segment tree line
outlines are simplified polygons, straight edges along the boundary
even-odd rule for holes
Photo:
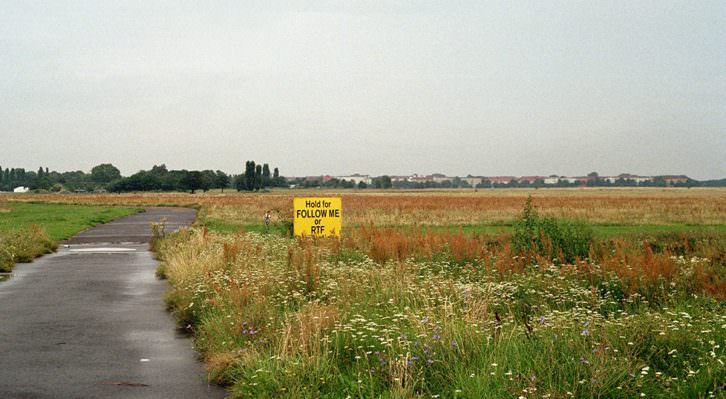
[[[15,188],[21,186],[34,190],[54,192],[68,191],[79,192],[101,191],[120,192],[145,191],[207,191],[211,189],[235,189],[239,191],[256,191],[273,187],[330,188],[420,189],[433,188],[514,188],[579,187],[584,185],[595,187],[664,187],[668,186],[681,187],[726,187],[726,179],[699,181],[691,179],[687,181],[670,184],[661,176],[654,177],[651,181],[638,182],[625,178],[612,182],[600,177],[596,172],[589,173],[587,182],[571,182],[560,180],[554,184],[545,184],[543,178],[533,182],[513,180],[509,183],[501,183],[484,180],[472,187],[466,180],[457,177],[439,182],[429,181],[422,182],[394,181],[387,175],[374,177],[369,184],[334,178],[297,178],[290,180],[280,175],[278,167],[271,168],[267,163],[260,164],[253,161],[246,161],[244,171],[236,175],[226,173],[220,170],[170,170],[163,164],[154,166],[149,170],[142,170],[127,177],[122,176],[119,169],[110,163],[99,164],[93,167],[89,173],[78,171],[57,172],[41,166],[37,171],[27,171],[22,168],[0,168],[0,191],[11,191]]]
[[[245,165],[245,171],[238,175],[232,175],[219,170],[214,171],[210,170],[168,170],[164,164],[152,167],[149,171],[140,171],[133,175],[111,182],[108,186],[108,191],[115,192],[146,191],[188,191],[193,193],[199,190],[206,192],[210,189],[235,189],[239,191],[252,191],[274,187],[288,187],[285,178],[280,176],[279,169],[275,167],[272,173],[268,164],[257,164],[253,161],[247,161]]]
[[[18,168],[0,168],[0,191],[12,191],[17,187],[26,187],[32,190],[56,192],[66,191],[79,192],[104,191],[115,192],[150,191],[188,191],[193,193],[199,190],[206,191],[213,189],[236,189],[240,191],[251,191],[275,187],[288,187],[287,182],[276,167],[271,171],[267,163],[257,164],[253,161],[247,161],[245,171],[238,175],[228,174],[220,170],[169,170],[165,164],[155,165],[150,170],[143,170],[126,177],[122,176],[119,169],[110,163],[94,166],[89,173],[81,171],[59,172],[40,167],[37,172]]]
[[[284,177],[280,176],[279,170],[276,166],[271,174],[268,163],[260,164],[256,164],[255,161],[246,161],[244,173],[234,177],[233,184],[237,191],[254,191],[271,187],[288,187],[287,181]]]
[[[51,171],[46,167],[40,167],[37,171],[27,171],[23,168],[7,168],[3,169],[0,165],[0,191],[11,191],[18,186],[26,187],[32,190],[43,190],[57,192],[65,190],[70,191],[91,191],[105,188],[107,184],[116,179],[121,179],[120,171],[111,164],[101,164],[96,166],[88,173],[81,171],[71,171],[63,172]]]

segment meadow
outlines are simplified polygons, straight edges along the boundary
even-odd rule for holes
[[[105,223],[120,217],[139,212],[139,208],[49,203],[7,201],[0,203],[0,272],[10,272],[15,263],[29,262],[36,257],[56,249],[58,241],[67,239],[85,229],[101,223]]]
[[[17,201],[38,201],[56,203],[121,205],[128,206],[193,206],[201,208],[203,221],[226,231],[262,225],[264,210],[271,210],[278,221],[291,220],[292,210],[292,198],[296,196],[342,196],[345,209],[345,226],[372,224],[378,227],[423,226],[445,228],[459,226],[493,232],[500,226],[508,227],[519,213],[525,200],[531,195],[541,213],[546,216],[586,220],[595,226],[623,226],[658,226],[663,229],[687,231],[688,227],[722,229],[726,221],[726,189],[622,188],[589,188],[585,189],[561,189],[427,190],[275,190],[271,192],[250,194],[230,192],[222,193],[217,192],[190,194],[182,193],[76,194],[44,194],[7,196]]]
[[[172,286],[165,300],[182,327],[191,333],[213,380],[228,387],[231,397],[348,398],[455,398],[726,397],[726,230],[726,189],[574,189],[568,190],[392,191],[278,191],[250,194],[193,194],[55,195],[19,197],[58,203],[197,206],[201,210],[195,227],[164,237],[155,243],[161,263],[159,272]],[[341,240],[302,240],[289,237],[293,196],[342,196],[344,224]],[[269,231],[262,225],[265,209],[276,215]]]

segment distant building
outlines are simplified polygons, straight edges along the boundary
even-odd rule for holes
[[[434,181],[432,176],[431,175],[425,176],[414,174],[408,178],[408,181],[416,183],[421,183],[432,182]]]
[[[461,179],[461,180],[467,182],[470,186],[475,187],[483,182],[484,178],[480,176],[473,176],[469,175]]]
[[[625,181],[631,181],[639,184],[640,183],[649,182],[653,180],[653,177],[647,176],[641,176],[624,173],[617,176],[600,177],[602,179],[607,181],[610,183],[614,183],[621,179]]]
[[[491,177],[486,177],[486,180],[488,180],[493,184],[510,184],[516,178],[513,176],[489,176]]]
[[[390,176],[392,182],[405,182],[409,181],[409,176]]]
[[[559,179],[567,182],[571,184],[577,183],[582,184],[587,184],[587,182],[594,179],[596,177],[583,176],[579,176],[581,177],[561,177],[563,178]]]
[[[686,183],[690,180],[689,179],[688,177],[684,175],[663,175],[665,176],[660,176],[665,182],[668,185],[670,185]]]
[[[26,193],[30,191],[31,190],[27,187],[23,186],[19,186],[19,187],[14,188],[13,192],[16,193]]]
[[[521,183],[525,183],[532,184],[539,180],[544,180],[544,176],[523,176],[517,179],[517,181]]]
[[[442,183],[446,181],[450,181],[454,179],[452,178],[440,173],[436,173],[430,176],[432,177],[433,182],[438,183]]]
[[[369,186],[372,182],[370,175],[363,175],[356,173],[355,174],[343,176],[336,176],[337,179],[340,180],[352,181],[357,185],[361,182]]]
[[[544,184],[551,185],[557,184],[560,180],[560,177],[556,176],[552,176],[542,179],[544,180]]]

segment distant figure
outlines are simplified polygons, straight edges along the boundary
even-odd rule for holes
[[[265,213],[264,218],[265,228],[268,229],[271,221],[271,214],[269,210],[268,209]]]

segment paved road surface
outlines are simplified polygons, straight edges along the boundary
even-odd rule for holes
[[[191,223],[196,215],[194,210],[179,208],[150,208],[145,212],[88,230],[71,239],[68,248],[62,247],[57,253],[45,256],[30,264],[17,265],[11,279],[0,283],[0,398],[220,398],[224,396],[223,389],[207,384],[202,366],[196,359],[191,340],[178,332],[171,316],[165,311],[162,298],[168,284],[155,278],[156,263],[148,249],[150,222],[167,218],[167,231]]]

